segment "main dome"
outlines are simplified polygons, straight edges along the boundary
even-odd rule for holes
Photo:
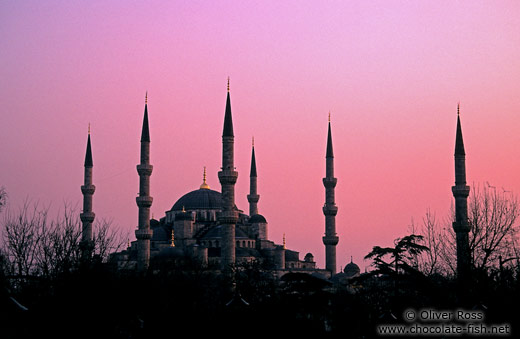
[[[203,209],[212,210],[222,210],[223,202],[221,193],[210,189],[203,188],[196,190],[192,191],[184,195],[175,203],[171,209],[171,211],[182,211],[183,209],[188,210],[205,210]]]

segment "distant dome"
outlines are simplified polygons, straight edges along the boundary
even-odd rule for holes
[[[314,262],[314,255],[313,257],[312,253],[307,253],[304,258],[304,261],[307,262]]]
[[[171,211],[182,211],[183,209],[188,210],[201,210],[207,209],[218,210],[222,210],[223,202],[221,193],[210,189],[203,188],[195,190],[184,195],[175,203],[171,209]]]
[[[360,274],[360,270],[359,266],[351,261],[350,263],[346,265],[344,269],[344,273],[349,277],[352,277]]]
[[[249,220],[250,223],[267,223],[265,217],[259,214],[256,214],[252,216],[251,217]]]

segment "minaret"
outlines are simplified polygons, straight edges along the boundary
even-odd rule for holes
[[[336,229],[335,218],[338,209],[335,203],[335,187],[337,183],[337,180],[334,176],[334,160],[332,142],[330,116],[329,112],[328,137],[326,155],[326,177],[322,179],[325,187],[325,204],[323,207],[323,212],[325,216],[325,235],[323,238],[323,242],[325,246],[326,254],[326,269],[332,273],[330,274],[336,274],[336,246],[339,242],[339,238],[336,234]]]
[[[470,191],[470,187],[466,185],[465,153],[460,120],[460,107],[458,104],[457,111],[457,125],[455,151],[454,157],[455,159],[455,186],[452,186],[452,190],[455,201],[455,222],[453,222],[453,228],[456,234],[457,254],[457,274],[459,279],[463,280],[467,278],[470,270],[470,264],[469,235],[470,227],[468,221],[468,213],[467,200]]]
[[[90,135],[90,125],[89,123],[87,145],[84,166],[84,185],[81,186],[81,190],[83,195],[83,212],[79,215],[82,222],[82,237],[80,245],[83,259],[88,260],[91,256],[94,248],[92,224],[95,218],[95,213],[92,212],[93,195],[95,191],[95,187],[92,183],[92,177],[93,165]]]
[[[152,235],[152,231],[150,229],[150,209],[153,199],[150,195],[150,177],[152,173],[153,167],[150,163],[150,142],[147,107],[147,94],[145,100],[145,107],[141,139],[141,148],[140,163],[137,167],[137,171],[140,179],[139,190],[139,196],[135,199],[138,207],[138,228],[135,232],[137,240],[138,250],[137,267],[139,271],[144,271],[148,269],[150,257],[150,239]]]
[[[227,93],[227,97],[223,130],[222,141],[223,146],[222,157],[222,170],[217,173],[222,187],[223,208],[219,220],[222,228],[221,233],[222,237],[221,252],[221,267],[223,271],[228,271],[231,266],[235,264],[235,226],[238,219],[238,214],[235,208],[235,195],[234,186],[237,180],[238,174],[235,170],[234,163],[234,139],[229,88],[229,79],[228,77]]]
[[[257,176],[256,165],[254,145],[254,137],[252,140],[252,153],[251,160],[250,183],[250,193],[247,197],[249,204],[249,216],[258,215],[258,208],[257,204],[260,197],[257,193]]]

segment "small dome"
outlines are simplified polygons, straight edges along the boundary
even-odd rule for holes
[[[346,265],[344,269],[344,273],[349,277],[353,277],[354,276],[359,275],[360,271],[360,267],[351,261],[350,263]]]
[[[304,261],[307,262],[314,262],[314,255],[313,257],[312,253],[307,253],[304,258]]]
[[[250,223],[267,223],[267,222],[264,216],[260,215],[261,214],[257,214],[252,216],[251,216],[249,220]]]

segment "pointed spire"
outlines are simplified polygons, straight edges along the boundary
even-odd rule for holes
[[[87,167],[93,167],[92,153],[91,149],[90,132],[90,123],[89,125],[88,132],[88,136],[86,152],[84,166]]]
[[[200,187],[200,189],[210,189],[209,185],[206,182],[206,168],[204,165],[203,176],[203,182]]]
[[[233,131],[233,127],[231,109],[230,97],[229,88],[229,78],[228,76],[228,81],[227,90],[228,88],[227,96],[224,125],[223,132],[223,136],[234,136]]]
[[[253,136],[252,145],[252,149],[251,166],[250,177],[257,177],[256,164],[255,154],[254,145],[254,138]]]
[[[326,158],[332,158],[334,157],[333,153],[332,138],[331,131],[330,112],[329,113],[329,117],[328,130],[327,149],[326,154]]]
[[[460,120],[460,104],[458,104],[457,109],[457,125],[456,140],[455,151],[455,155],[465,155],[465,151],[464,146],[462,132]]]
[[[145,100],[145,108],[143,122],[142,133],[141,138],[141,142],[150,142],[149,129],[148,121],[147,102],[147,93],[146,91]]]

